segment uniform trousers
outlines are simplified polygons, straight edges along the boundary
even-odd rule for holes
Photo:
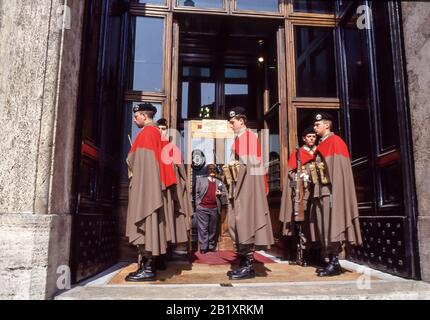
[[[310,218],[310,223],[312,223],[316,226],[317,238],[321,244],[322,250],[321,254],[322,258],[326,258],[330,255],[338,255],[340,251],[340,242],[330,242],[330,223],[332,218],[331,209],[331,196],[327,195],[312,199],[311,213]]]

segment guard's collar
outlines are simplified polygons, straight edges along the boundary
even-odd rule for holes
[[[311,148],[305,145],[303,147],[304,150],[312,154],[315,152],[316,148],[316,146],[314,146]]]
[[[151,126],[157,126],[158,128],[158,124],[154,122],[149,122],[145,124],[144,127]]]
[[[320,139],[320,143],[324,141],[329,137],[333,136],[334,134],[335,133],[331,132],[327,134]]]
[[[236,137],[239,137],[243,135],[247,130],[246,126],[245,128],[241,129],[236,135]]]

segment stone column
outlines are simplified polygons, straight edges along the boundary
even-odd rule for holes
[[[0,0],[0,128],[1,132],[0,151],[0,247],[0,299],[49,299],[57,292],[58,266],[68,266],[71,229],[71,189],[75,126],[77,105],[83,13],[85,1],[77,0],[40,0],[36,1],[20,0]]]
[[[403,25],[407,68],[413,143],[415,166],[415,174],[419,216],[418,217],[418,235],[421,276],[423,280],[430,281],[430,168],[430,150],[429,146],[430,128],[430,12],[430,6],[428,2],[403,1],[402,5]]]

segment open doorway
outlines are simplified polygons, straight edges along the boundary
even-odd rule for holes
[[[213,138],[210,134],[206,136],[197,131],[209,121],[226,121],[226,115],[232,107],[240,106],[247,110],[248,127],[259,133],[266,162],[276,155],[274,163],[279,165],[280,156],[278,94],[278,33],[283,21],[275,19],[237,18],[218,16],[178,14],[175,18],[178,29],[178,72],[177,87],[177,121],[176,126],[182,133],[181,147],[186,160],[191,164],[191,154],[197,150],[202,151],[207,163],[214,163],[220,167],[228,162],[233,138],[226,136],[220,139]],[[228,231],[226,207],[222,209],[219,227],[218,250],[233,249]],[[197,171],[188,165],[189,188],[193,191],[197,177],[206,173],[204,168]],[[271,219],[276,226],[278,218],[275,209]],[[261,129],[269,129],[270,133],[266,140]],[[280,169],[275,180],[280,181]],[[225,128],[221,123],[218,127]],[[276,187],[276,182],[270,185]]]
[[[277,227],[280,187],[289,154],[295,146],[297,132],[302,130],[303,123],[314,110],[330,110],[338,118],[338,124],[350,147],[361,216],[366,242],[362,248],[350,252],[349,258],[402,276],[416,277],[416,245],[414,221],[413,191],[410,170],[408,134],[402,131],[407,107],[402,94],[403,75],[392,70],[401,70],[402,62],[395,46],[391,48],[390,43],[400,43],[397,22],[398,8],[388,3],[375,6],[380,28],[361,30],[356,28],[356,4],[343,1],[340,20],[334,18],[332,4],[329,10],[318,8],[319,4],[312,3],[306,8],[297,1],[279,1],[279,13],[259,12],[261,5],[254,5],[254,11],[241,11],[242,1],[224,1],[230,5],[214,10],[205,10],[208,1],[195,1],[197,8],[178,5],[162,6],[132,0],[122,14],[111,8],[108,0],[91,0],[86,7],[81,72],[74,172],[71,262],[73,282],[78,282],[102,271],[129,256],[124,231],[128,194],[128,179],[124,160],[130,146],[128,136],[136,136],[131,119],[132,105],[144,101],[152,102],[158,109],[158,115],[170,119],[170,125],[184,132],[187,121],[200,121],[204,119],[224,119],[229,106],[244,105],[251,109],[251,129],[270,129],[269,137],[262,137],[263,154],[272,164],[269,171],[269,202],[275,234]],[[393,95],[386,96],[383,92],[399,92],[397,101]],[[229,146],[219,147],[215,144],[208,149],[226,150]],[[377,38],[385,39],[379,47],[373,43]],[[386,129],[399,127],[397,135]],[[185,137],[183,133],[182,146],[185,154]],[[130,251],[133,261],[136,251]],[[389,90],[380,84],[390,85]],[[264,61],[259,63],[260,53]]]

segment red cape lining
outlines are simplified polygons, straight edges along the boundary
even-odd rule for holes
[[[158,162],[160,170],[160,180],[164,186],[168,187],[177,183],[173,165],[173,163],[167,164],[161,161],[161,155],[162,149],[164,145],[161,140],[161,136],[159,131],[156,126],[147,126],[140,131],[129,152],[129,154],[136,152],[136,150],[140,148],[149,150],[153,151],[157,162]]]
[[[350,154],[348,150],[348,148],[346,144],[342,139],[342,138],[336,135],[332,135],[319,144],[317,151],[325,158],[335,155],[340,155],[345,157],[349,159],[350,158]]]

